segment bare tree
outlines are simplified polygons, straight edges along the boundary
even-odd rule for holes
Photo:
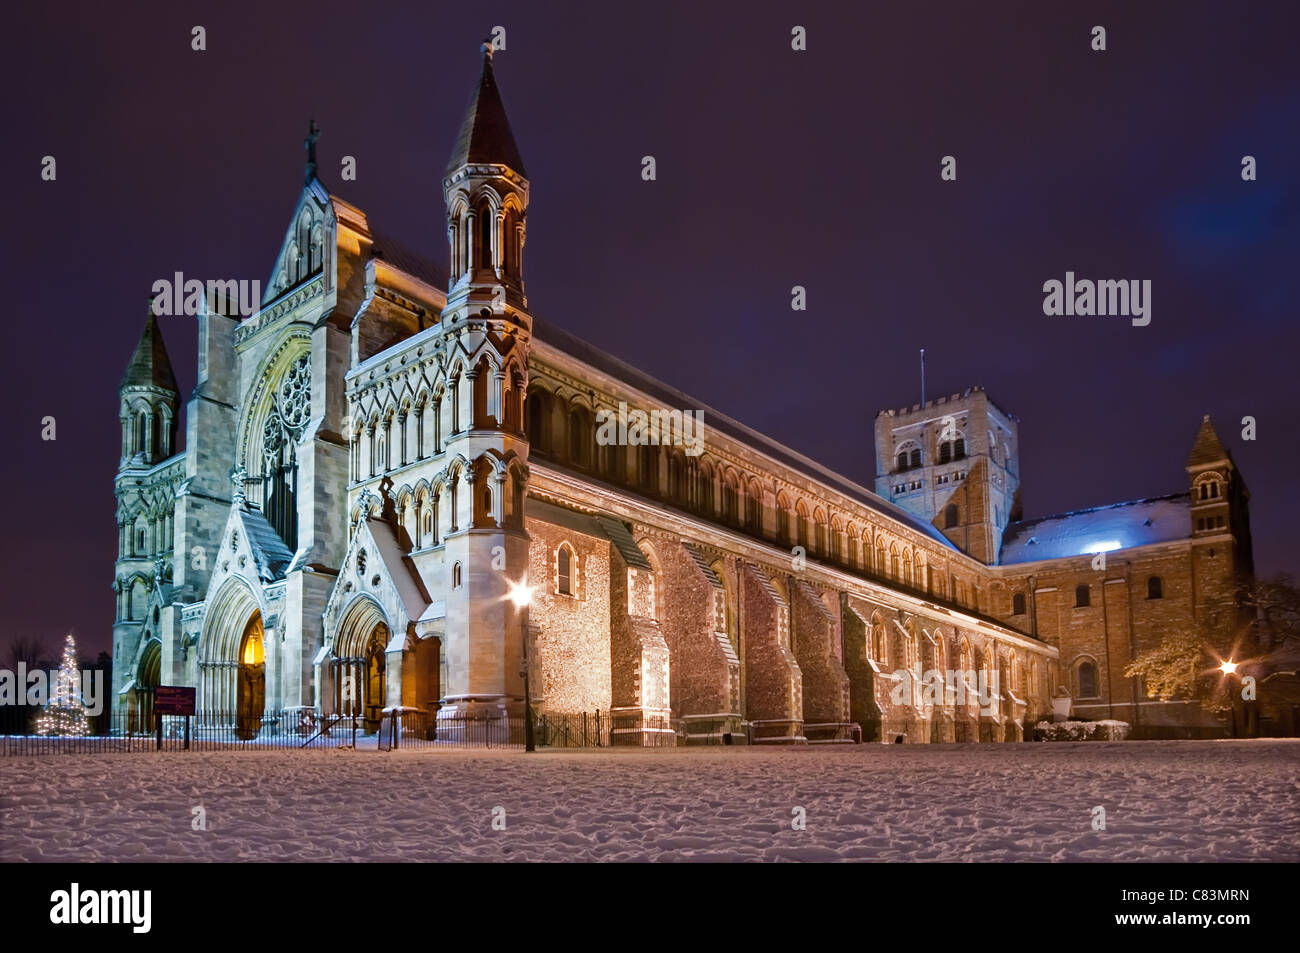
[[[1292,649],[1300,647],[1300,587],[1291,575],[1283,573],[1269,579],[1244,585],[1239,592],[1241,602],[1251,616],[1251,630],[1256,636],[1259,648],[1267,651],[1287,646]]]
[[[9,656],[10,668],[16,670],[21,662],[29,670],[40,667],[42,663],[48,660],[47,648],[44,642],[37,637],[29,636],[16,636],[9,643]]]

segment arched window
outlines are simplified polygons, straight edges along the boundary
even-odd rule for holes
[[[748,489],[745,500],[746,518],[746,526],[752,532],[760,532],[762,528],[762,508],[761,493],[757,484],[751,483]]]
[[[589,430],[585,423],[585,414],[579,409],[574,409],[569,415],[569,453],[570,461],[579,466],[584,466],[588,465],[587,444],[587,437]]]
[[[1076,600],[1075,607],[1086,607],[1090,606],[1090,587],[1087,585],[1078,585],[1075,590]]]
[[[453,564],[452,571],[452,589],[459,588],[462,584],[462,564],[458,561]]]
[[[513,526],[522,527],[524,523],[525,482],[519,471],[515,470],[512,474],[512,510],[511,517]]]
[[[1017,593],[1013,594],[1012,603],[1012,615],[1024,615],[1026,611],[1026,602],[1024,593]]]
[[[1147,581],[1147,599],[1160,599],[1163,595],[1163,589],[1162,578],[1158,576],[1150,576]]]
[[[562,545],[557,554],[557,593],[564,595],[573,595],[572,564],[572,553],[567,545]]]
[[[638,448],[637,457],[638,475],[641,487],[647,491],[657,495],[658,491],[658,446],[647,444],[643,444]],[[734,497],[734,490],[729,488],[732,493]],[[734,498],[732,504],[734,509]]]
[[[706,514],[711,516],[713,512],[713,475],[710,468],[705,467],[698,470],[698,483],[697,502],[698,508]]]
[[[457,434],[462,431],[461,412],[461,377],[458,373],[451,378],[448,386],[449,394],[450,434]]]
[[[722,489],[722,518],[724,522],[729,524],[738,522],[739,515],[738,508],[738,494],[735,485],[728,479],[724,478]]]
[[[954,442],[953,457],[957,460],[965,458],[966,454],[965,443],[964,438],[958,437]]]
[[[525,425],[527,434],[532,448],[544,453],[549,451],[549,436],[546,425],[545,414],[545,404],[543,396],[535,392],[529,395],[526,403],[527,419]]]
[[[492,236],[494,220],[494,215],[490,207],[485,204],[479,210],[478,215],[480,230],[479,240],[480,252],[480,268],[493,268],[492,253]]]
[[[504,273],[517,276],[517,267],[516,230],[517,214],[513,207],[506,211],[502,236],[502,268]]]
[[[948,504],[945,508],[945,528],[956,528],[959,524],[959,512],[957,504]]]
[[[490,522],[494,521],[492,493],[490,487],[485,486],[483,490],[482,499],[482,516],[485,521]]]
[[[878,623],[872,624],[872,654],[873,660],[883,667],[887,662],[886,656],[887,652],[885,632],[885,625]]]
[[[897,449],[897,469],[901,471],[921,467],[922,457],[921,451],[914,441],[908,440]]]
[[[1097,698],[1097,675],[1096,666],[1090,661],[1082,661],[1078,667],[1077,674],[1079,697],[1084,698]]]
[[[459,530],[458,522],[459,516],[459,486],[461,479],[460,473],[456,473],[451,478],[448,485],[449,500],[448,515],[451,533]]]

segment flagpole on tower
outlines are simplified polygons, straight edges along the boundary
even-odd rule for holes
[[[921,393],[921,404],[923,408],[925,404],[925,349],[921,347],[920,352]]]

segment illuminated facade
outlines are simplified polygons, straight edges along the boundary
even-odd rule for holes
[[[996,406],[979,387],[968,392],[878,414],[876,425],[877,489],[883,496],[933,522],[956,546],[990,564],[972,594],[957,593],[1017,629],[1039,637],[1060,649],[1060,683],[1052,689],[1071,695],[1076,716],[1092,719],[1115,718],[1132,723],[1135,735],[1218,734],[1222,728],[1193,701],[1162,702],[1145,695],[1139,680],[1123,676],[1133,658],[1157,647],[1168,632],[1198,631],[1207,645],[1228,649],[1247,622],[1239,603],[1241,586],[1254,578],[1247,491],[1241,476],[1206,415],[1185,464],[1187,484],[1181,492],[1029,520],[1021,519],[1017,420]]]
[[[728,734],[760,743],[1020,740],[1033,720],[1051,716],[1053,696],[1087,677],[1079,658],[1096,663],[1088,704],[1120,694],[1114,623],[1066,612],[1056,595],[1087,573],[1072,552],[1037,559],[1016,512],[1015,422],[976,392],[940,403],[955,419],[931,421],[932,405],[878,418],[876,492],[830,471],[534,316],[524,293],[523,264],[530,185],[498,92],[489,50],[442,183],[449,256],[447,275],[378,233],[364,212],[328,191],[316,176],[312,135],[305,183],[259,310],[243,320],[212,311],[199,315],[199,380],[187,403],[184,449],[175,440],[179,393],[152,313],[123,383],[114,646],[117,706],[144,721],[157,683],[197,685],[200,709],[248,734],[268,712],[292,711],[309,720],[346,711],[374,730],[386,710],[434,711],[448,725],[465,716],[492,720],[523,711],[525,671],[539,713],[607,712],[618,744],[707,743]],[[1234,523],[1184,539],[1140,542],[1121,579],[1092,579],[1102,593],[1132,589],[1159,559],[1169,606],[1213,613],[1204,583],[1250,552]],[[1219,473],[1224,500],[1245,500],[1234,471],[1199,443],[1194,482]],[[656,443],[635,426],[611,428],[612,413],[667,420]],[[1193,565],[1200,595],[1184,599],[1178,559]],[[1196,519],[1237,512],[1192,501]],[[522,584],[532,589],[523,606],[507,597]]]

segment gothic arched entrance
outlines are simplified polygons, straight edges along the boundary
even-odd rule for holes
[[[324,697],[332,699],[333,712],[341,716],[358,719],[369,733],[381,727],[384,709],[388,703],[388,647],[392,637],[385,613],[371,597],[362,597],[355,600],[343,614],[331,647],[329,670],[330,691]]]
[[[239,647],[236,692],[236,737],[246,740],[256,737],[260,730],[265,706],[265,655],[261,612],[255,611],[245,626]]]
[[[372,631],[363,656],[365,676],[364,695],[364,709],[365,727],[367,731],[374,731],[379,728],[382,720],[382,710],[386,704],[386,649],[389,639],[389,633],[386,625],[380,622]]]
[[[137,673],[135,690],[139,720],[138,723],[140,731],[149,732],[154,730],[153,715],[153,703],[155,690],[160,683],[161,669],[161,646],[159,642],[151,639],[142,653]]]

